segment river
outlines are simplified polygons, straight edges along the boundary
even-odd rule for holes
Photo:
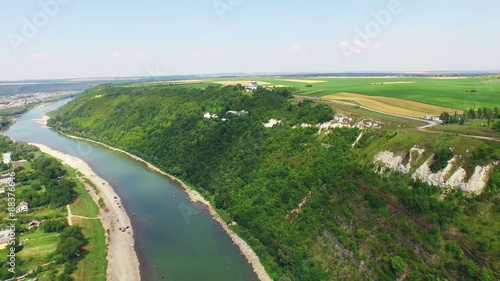
[[[137,162],[125,155],[92,143],[68,138],[50,129],[42,127],[35,119],[40,119],[48,112],[55,110],[67,103],[69,98],[49,105],[33,109],[21,116],[4,134],[15,140],[42,144],[84,160],[99,176],[109,182],[119,196],[131,219],[135,235],[135,245],[141,264],[142,280],[160,280],[164,275],[164,280],[181,281],[245,281],[258,280],[248,263],[219,224],[213,220],[208,211],[201,205],[187,200],[182,188],[170,179],[147,169],[145,165]]]

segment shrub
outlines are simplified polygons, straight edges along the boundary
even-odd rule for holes
[[[393,256],[390,261],[390,265],[392,269],[395,273],[398,273],[402,271],[406,266],[406,265],[403,258],[399,256]]]

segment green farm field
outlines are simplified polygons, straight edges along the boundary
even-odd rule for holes
[[[353,93],[374,96],[388,97],[408,100],[460,110],[476,107],[491,107],[500,106],[500,75],[489,75],[488,76],[466,77],[390,77],[364,78],[306,77],[280,78],[252,77],[241,77],[184,81],[188,84],[197,84],[216,83],[227,84],[231,81],[245,83],[255,80],[261,82],[261,86],[287,86],[299,88],[297,95],[320,97],[340,93]]]

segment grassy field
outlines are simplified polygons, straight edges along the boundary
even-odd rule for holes
[[[99,194],[99,191],[96,186],[93,182],[86,178],[83,178],[84,183],[92,187],[96,193],[97,194]]]
[[[313,78],[297,77],[289,78],[243,77],[197,80],[189,80],[184,83],[201,86],[211,83],[233,84],[237,82],[245,85],[254,80],[260,81],[263,86],[271,86],[275,85],[295,87],[299,89],[298,95],[315,96],[319,97],[341,93],[354,93],[372,96],[378,96],[396,98],[461,110],[475,107],[491,107],[500,106],[500,75],[475,77],[440,79],[421,77],[351,78],[343,78],[323,77]],[[184,81],[176,81],[175,84],[180,84]],[[160,83],[172,83],[170,82],[156,82]]]
[[[415,128],[429,124],[427,122],[401,118],[367,110],[362,108],[358,106],[354,106],[343,104],[334,103],[325,99],[321,100],[317,99],[313,99],[315,102],[327,104],[331,106],[335,111],[337,113],[341,113],[353,118],[357,122],[367,118],[377,120],[384,123],[384,128],[401,128],[410,127]],[[301,97],[297,97],[296,100],[301,101],[308,98]]]
[[[24,246],[23,250],[19,252],[19,256],[23,261],[23,268],[35,270],[39,265],[47,263],[52,261],[51,255],[56,249],[59,242],[59,234],[46,234],[46,232],[43,236],[29,239],[24,241]]]
[[[25,161],[26,162],[13,162],[12,165],[12,169],[15,169],[19,167],[22,167],[27,170],[31,170],[31,164],[29,162]]]
[[[76,190],[79,195],[76,200],[72,205],[71,203],[71,210],[73,215],[76,215],[88,217],[96,217],[98,213],[98,209],[96,205],[93,201],[89,194],[86,191],[82,183],[79,183],[77,188],[76,189]]]
[[[370,96],[348,93],[339,93],[339,94],[324,96],[325,99],[339,100],[350,101],[363,106],[384,112],[400,115],[418,118],[422,118],[424,116],[438,116],[443,112],[454,112],[455,109],[426,104],[418,102],[400,99],[376,96]]]
[[[279,80],[274,83],[290,85],[299,88],[302,95],[311,95],[322,96],[346,92],[374,96],[380,96],[396,98],[408,100],[451,108],[462,109],[466,109],[474,107],[494,107],[500,105],[500,76],[484,76],[459,79],[441,79],[400,77],[396,78],[322,78],[320,79],[328,82],[312,84],[312,87],[306,87],[306,83]],[[414,82],[412,83],[393,83],[395,82]],[[271,82],[270,80],[262,79],[267,82]]]
[[[73,220],[75,224],[82,227],[82,231],[89,244],[85,247],[86,251],[82,260],[78,262],[77,268],[73,274],[74,280],[105,281],[106,279],[106,270],[107,266],[106,251],[107,247],[105,241],[105,236],[104,229],[99,220],[94,220],[74,218]]]
[[[428,128],[429,131],[442,132],[454,134],[461,134],[481,136],[487,137],[491,137],[500,139],[500,132],[495,131],[490,128],[478,126],[478,125],[474,126],[464,125],[450,124],[446,124],[448,125],[436,126]]]

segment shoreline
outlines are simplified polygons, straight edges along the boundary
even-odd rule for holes
[[[105,147],[111,150],[119,152],[124,154],[136,161],[145,164],[148,169],[167,177],[179,184],[192,202],[197,202],[205,206],[214,220],[218,222],[226,233],[231,239],[235,245],[237,245],[241,254],[245,257],[260,281],[272,281],[272,280],[266,271],[259,258],[249,245],[233,231],[232,231],[228,225],[220,216],[212,205],[196,191],[176,177],[164,172],[155,166],[143,159],[128,152],[108,145],[100,142],[66,134],[59,131],[57,132],[69,138],[80,140],[97,144]]]
[[[122,206],[121,208],[121,200],[108,182],[100,177],[92,170],[88,164],[81,159],[63,152],[58,151],[42,144],[34,143],[28,143],[37,147],[43,152],[61,160],[62,164],[73,168],[80,172],[94,184],[99,192],[97,196],[101,198],[104,202],[104,208],[95,202],[99,209],[99,218],[104,229],[107,248],[106,252],[108,264],[106,271],[107,280],[120,281],[126,281],[141,280],[138,257],[135,248],[133,228],[129,227],[127,232],[122,232],[117,229],[120,227],[130,226],[130,218]],[[92,194],[89,194],[93,199]]]

